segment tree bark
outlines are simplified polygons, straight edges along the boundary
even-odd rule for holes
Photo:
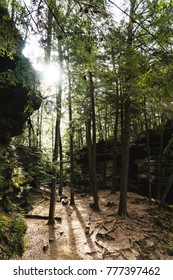
[[[74,192],[74,143],[73,145],[74,137],[74,132],[73,121],[72,104],[72,98],[71,93],[72,89],[71,84],[71,74],[69,66],[69,62],[67,62],[68,64],[68,79],[69,87],[68,98],[69,116],[69,122],[70,140],[70,189],[70,205],[75,205]]]
[[[119,204],[118,215],[122,216],[126,216],[128,215],[127,210],[127,189],[128,181],[129,161],[129,157],[130,137],[130,124],[131,110],[130,97],[127,97],[127,99],[125,102],[125,111],[124,115],[125,121],[124,125],[123,138],[122,148],[121,161],[121,171],[120,190],[120,199]]]
[[[116,82],[116,111],[115,115],[114,130],[114,134],[113,151],[113,158],[112,175],[112,182],[111,193],[114,194],[116,193],[117,185],[116,177],[117,169],[117,142],[118,126],[119,110],[119,100],[118,102],[119,96],[119,91],[118,86],[119,88],[118,79]]]
[[[90,89],[91,107],[91,111],[92,129],[92,145],[91,156],[92,160],[91,163],[92,169],[91,167],[92,173],[92,179],[93,197],[94,201],[93,210],[97,211],[101,210],[99,208],[99,203],[97,186],[96,173],[96,128],[95,109],[95,102],[94,91],[93,76],[92,72],[89,72],[89,81]]]
[[[90,193],[93,194],[92,173],[92,150],[91,133],[91,111],[89,107],[89,114],[88,118],[86,122],[86,138],[88,153],[88,171],[89,179]]]
[[[163,120],[160,122],[162,122],[161,124],[160,139],[160,149],[159,160],[158,175],[158,180],[157,195],[157,199],[160,200],[162,191],[162,175],[163,169],[162,171],[163,167],[162,169],[163,165],[162,163],[163,159],[163,131],[164,129]]]
[[[105,111],[104,128],[104,161],[103,176],[103,185],[104,189],[106,187],[107,171],[107,138],[108,140],[107,133],[107,123],[108,119],[107,108],[107,104],[104,106],[106,106]]]
[[[132,50],[133,42],[133,31],[134,23],[132,19],[133,19],[135,12],[135,10],[136,0],[130,0],[130,16],[127,31],[126,62],[124,88],[124,92],[125,102],[124,106],[125,110],[124,117],[124,127],[122,137],[122,143],[121,164],[121,169],[120,190],[120,199],[119,204],[118,215],[122,216],[126,216],[128,215],[127,210],[127,190],[128,182],[129,160],[130,137],[130,136],[131,102],[130,97],[132,93],[133,74],[132,57],[131,57],[133,54]]]
[[[58,91],[56,97],[56,118],[55,137],[55,141],[53,157],[52,179],[51,192],[50,198],[49,219],[48,224],[54,224],[55,221],[54,216],[55,218],[55,213],[56,193],[57,171],[57,167],[58,157],[60,149],[60,142],[61,136],[60,129],[61,109],[62,89],[62,77],[63,65],[62,44],[62,39],[58,39],[58,49],[59,59],[60,71],[59,76]],[[52,13],[49,8],[48,17],[48,34],[47,38],[48,42],[46,53],[47,55],[47,59],[48,57],[50,61],[50,53],[51,49],[49,44],[51,44],[51,40],[52,32]],[[61,172],[64,171],[62,167]],[[50,22],[51,26],[50,28],[49,24]],[[62,178],[62,173],[61,176],[60,181]]]
[[[148,190],[149,204],[151,205],[152,194],[151,183],[151,171],[150,154],[150,147],[149,134],[148,121],[146,109],[146,104],[145,95],[144,97],[144,115],[145,123],[146,137],[147,153],[147,157],[148,173]]]
[[[62,196],[63,188],[63,151],[62,147],[61,134],[59,136],[59,141],[60,141],[59,145],[60,153],[60,176],[59,191],[59,195]]]

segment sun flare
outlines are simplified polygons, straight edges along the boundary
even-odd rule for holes
[[[54,63],[49,63],[51,64],[47,64],[44,69],[42,77],[44,82],[49,85],[53,85],[57,83],[59,81],[60,71],[59,67],[58,65]]]

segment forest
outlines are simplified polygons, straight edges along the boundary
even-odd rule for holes
[[[173,259],[173,86],[173,0],[18,0],[0,0],[0,260],[69,260],[131,260],[166,260]]]

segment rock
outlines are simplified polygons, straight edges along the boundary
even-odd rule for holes
[[[54,242],[54,238],[49,238],[49,243],[50,243]]]
[[[66,206],[68,203],[68,199],[64,199],[64,197],[61,201],[63,206]]]
[[[116,205],[113,201],[109,201],[108,203],[107,201],[106,207],[107,207],[111,208],[116,206]]]
[[[8,11],[4,7],[0,5],[0,18],[5,18],[1,22],[0,42],[2,46],[7,44],[6,40],[8,37],[11,42],[9,48],[5,52],[0,55],[0,144],[8,144],[13,136],[19,136],[23,131],[24,126],[30,115],[36,110],[40,107],[42,98],[40,94],[37,90],[38,84],[38,80],[36,71],[33,68],[30,62],[22,53],[22,46],[23,42],[22,38],[13,21],[9,19]],[[14,55],[10,56],[10,53],[14,53]]]
[[[49,246],[50,245],[46,244],[43,246],[43,251],[46,252],[48,250]]]
[[[59,222],[63,221],[62,220],[62,217],[61,216],[57,216],[56,218],[55,216],[55,220]]]

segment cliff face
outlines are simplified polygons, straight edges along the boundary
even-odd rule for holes
[[[41,95],[38,89],[39,83],[37,78],[37,74],[32,67],[31,62],[23,56],[22,52],[24,44],[20,34],[17,29],[14,23],[9,16],[7,9],[0,3],[0,211],[12,211],[13,205],[11,202],[19,191],[22,183],[22,171],[20,175],[20,167],[15,149],[10,143],[12,137],[19,135],[22,133],[25,123],[31,114],[41,106]]]
[[[160,193],[161,199],[167,189],[166,198],[166,202],[172,204],[173,204],[173,154],[172,150],[173,140],[173,120],[168,120],[164,126],[149,130],[150,158],[152,197],[157,198],[159,190],[159,182],[161,186]],[[148,169],[147,146],[147,142],[146,135],[139,135],[130,148],[129,177],[128,184],[128,191],[132,191],[148,197]],[[112,183],[113,150],[113,143],[103,141],[98,143],[96,148],[97,152],[96,160],[97,174],[97,184],[99,189],[111,189]],[[88,167],[88,158],[87,147],[84,147],[79,153],[76,161],[79,165],[80,174],[75,175],[75,182],[79,187],[83,185],[87,192],[89,184]],[[121,146],[119,142],[117,145],[117,171],[116,175],[117,183],[117,190],[120,190],[121,157]]]
[[[7,81],[0,79],[0,143],[5,144],[10,141],[11,137],[16,136],[21,134],[25,123],[30,115],[34,112],[33,111],[38,109],[41,103],[41,99],[40,95],[36,92],[29,95],[29,90],[21,85],[23,84],[18,83],[15,85],[10,85]]]
[[[19,33],[14,24],[11,20],[6,9],[0,5],[0,144],[6,144],[10,141],[11,137],[16,136],[21,134],[25,123],[30,115],[36,110],[40,107],[41,102],[41,98],[40,94],[37,89],[38,85],[37,76],[28,59],[25,58],[22,53],[23,43],[22,39]]]

